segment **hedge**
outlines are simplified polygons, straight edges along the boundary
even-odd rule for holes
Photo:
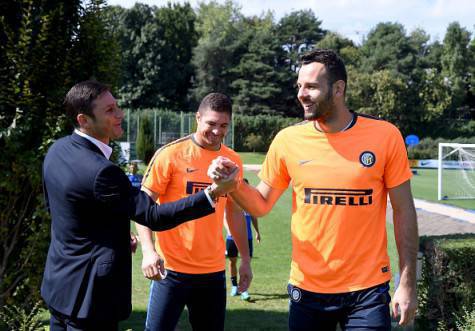
[[[460,326],[474,324],[473,315],[475,307],[475,234],[459,234],[435,237],[421,237],[421,250],[424,255],[422,276],[418,287],[419,311],[416,320],[416,330],[454,330],[465,329],[469,330],[471,326],[465,328]]]

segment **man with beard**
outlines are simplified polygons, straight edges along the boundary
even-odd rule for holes
[[[155,234],[155,247],[152,238],[152,232],[146,227],[136,225],[141,240],[143,255],[142,269],[145,276],[152,280],[145,330],[159,331],[174,330],[183,309],[187,306],[190,320],[193,330],[219,331],[224,329],[224,324],[226,301],[225,262],[225,245],[222,233],[225,211],[229,228],[241,254],[242,262],[240,268],[240,291],[246,291],[252,278],[246,226],[242,211],[229,197],[221,197],[216,202],[216,213],[203,219],[207,222],[205,226],[198,224],[191,226],[179,226],[171,230]],[[141,188],[160,203],[169,202],[188,196],[208,186],[207,169],[212,160],[219,156],[226,156],[242,168],[240,156],[222,143],[231,123],[232,109],[231,99],[220,93],[210,93],[203,99],[196,114],[197,128],[194,134],[177,140],[166,145],[156,152],[146,171]],[[162,274],[166,274],[166,278],[160,279]],[[164,261],[164,271],[160,256]]]
[[[289,330],[335,330],[338,323],[342,329],[360,329],[391,330],[389,284],[391,275],[387,251],[386,208],[388,194],[392,204],[395,234],[399,257],[400,283],[394,294],[392,309],[395,317],[400,314],[400,325],[407,325],[413,320],[416,307],[416,258],[418,243],[416,215],[410,188],[411,173],[403,140],[398,129],[388,122],[350,111],[345,104],[347,76],[343,61],[333,51],[317,49],[303,55],[298,78],[298,98],[304,110],[305,121],[278,133],[270,147],[260,173],[261,181],[256,188],[243,183],[230,196],[254,217],[260,217],[268,213],[291,182],[293,191],[293,207],[291,228],[293,248],[290,279],[288,289],[290,299]],[[225,178],[231,162],[222,157],[213,161],[208,173],[216,182]]]

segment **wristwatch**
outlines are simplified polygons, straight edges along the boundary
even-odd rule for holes
[[[205,189],[209,196],[215,204],[216,202],[217,204],[219,197],[216,193],[216,187],[212,188],[214,187],[211,185],[205,188]]]

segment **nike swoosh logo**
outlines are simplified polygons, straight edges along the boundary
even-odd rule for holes
[[[190,173],[194,172],[198,170],[197,168],[186,168],[186,172],[189,173]]]
[[[312,159],[308,160],[300,160],[298,161],[299,165],[303,165],[312,161],[314,160]]]

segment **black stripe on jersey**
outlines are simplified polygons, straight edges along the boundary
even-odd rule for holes
[[[351,128],[357,123],[357,119],[358,117],[362,117],[375,120],[381,120],[381,119],[371,115],[365,114],[356,113],[356,112],[350,110],[350,112],[354,114],[353,119],[351,124],[345,131],[350,129]]]
[[[156,158],[159,154],[161,152],[168,147],[172,146],[176,144],[180,143],[192,138],[192,134],[189,135],[181,138],[180,138],[165,145],[158,149],[155,153],[153,157],[149,163],[147,169],[147,171],[142,180],[142,184],[143,183],[150,173],[151,167],[150,165],[152,165]]]
[[[376,120],[383,120],[383,118],[379,118],[375,116],[367,114],[363,114],[357,113],[355,111],[355,115],[358,116],[360,116],[366,118]]]

